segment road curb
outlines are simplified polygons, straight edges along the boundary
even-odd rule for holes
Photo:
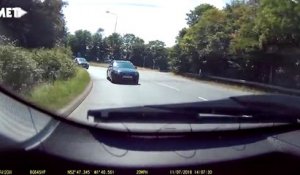
[[[66,117],[66,118],[80,105],[89,94],[93,86],[93,81],[91,80],[83,92],[72,101],[65,107],[64,108],[57,111],[56,114],[62,117]]]

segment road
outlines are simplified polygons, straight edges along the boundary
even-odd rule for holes
[[[106,68],[91,66],[88,70],[89,73],[93,82],[93,87],[89,95],[85,99],[69,116],[71,118],[77,120],[86,121],[87,110],[92,109],[100,109],[124,107],[159,104],[182,103],[221,99],[226,97],[250,94],[249,92],[242,91],[235,89],[229,89],[223,86],[218,86],[197,81],[174,75],[171,73],[166,73],[149,70],[139,70],[140,76],[140,80],[139,85],[121,84],[114,84],[106,79]]]

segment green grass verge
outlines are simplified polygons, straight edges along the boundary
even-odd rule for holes
[[[32,91],[26,95],[26,98],[30,101],[42,107],[47,109],[56,111],[63,108],[64,107],[69,103],[76,97],[81,94],[89,83],[90,82],[90,78],[88,73],[85,69],[79,68],[77,68],[75,77],[71,78],[68,80],[62,81],[64,80],[58,80],[56,81],[52,84],[42,84],[32,89]]]

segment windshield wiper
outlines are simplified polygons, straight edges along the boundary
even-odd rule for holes
[[[287,104],[284,100],[289,100],[289,103],[295,104],[295,99],[288,98],[284,96],[277,96],[271,100],[265,96],[244,96],[240,97],[234,97],[222,100],[202,102],[178,104],[162,105],[152,105],[139,107],[121,108],[114,109],[92,110],[88,110],[88,117],[93,117],[95,122],[99,122],[114,123],[118,122],[133,123],[159,123],[163,122],[168,123],[271,123],[299,123],[300,110],[299,106],[300,102],[296,105],[285,105]]]
[[[143,111],[143,112],[126,109],[126,110],[123,109],[119,111],[104,112],[100,110],[88,110],[88,118],[93,117],[95,122],[99,122],[114,123],[118,122],[131,123],[159,123],[163,122],[172,123],[257,123],[282,122],[295,123],[299,123],[299,117],[288,115],[282,115],[274,114],[270,115],[266,114],[254,115],[246,115],[216,114],[208,113],[182,112],[170,111],[166,112],[166,111],[147,112]],[[142,107],[138,109],[147,109]]]

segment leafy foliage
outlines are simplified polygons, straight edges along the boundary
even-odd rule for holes
[[[87,57],[88,55],[88,48],[89,50],[92,46],[92,36],[90,32],[86,30],[79,30],[75,32],[75,35],[68,35],[68,43],[72,50],[74,54],[75,55],[81,57]]]
[[[211,9],[214,9],[215,7],[211,5],[207,4],[202,4],[198,6],[193,10],[191,10],[187,15],[187,19],[186,17],[187,23],[190,27],[191,26],[197,23],[197,21],[201,20],[203,14],[207,11]]]
[[[105,41],[104,41],[107,46],[108,51],[110,59],[122,59],[122,44],[123,46],[122,36],[120,34],[114,33],[113,34],[109,36],[106,39],[105,37]]]
[[[62,48],[56,48],[49,50],[45,49],[41,49],[33,51],[34,53],[32,59],[36,61],[37,63],[37,67],[41,70],[41,74],[43,81],[53,81],[58,79],[65,80],[69,78],[70,77],[74,76],[75,72],[75,66],[71,58],[71,54],[64,49]]]
[[[125,60],[126,59],[130,60],[138,66],[143,66],[143,60],[145,56],[145,47],[144,40],[140,39],[142,38],[137,37],[133,34],[125,34],[122,39],[123,40],[122,49]]]
[[[20,92],[28,91],[29,90],[36,85],[43,82],[52,82],[57,79],[65,80],[75,75],[75,66],[71,59],[70,53],[67,49],[57,48],[51,50],[47,49],[37,49],[30,51],[25,49],[12,46],[0,46],[0,83],[5,86],[15,91]]]
[[[114,33],[108,36],[103,38],[102,35],[103,29],[92,35],[89,31],[77,30],[74,35],[70,34],[68,36],[68,45],[70,46],[74,56],[81,56],[85,58],[90,61],[100,61],[115,59],[119,60],[121,59],[128,60],[132,61],[134,65],[139,66],[147,67],[155,69],[166,70],[168,69],[167,49],[165,47],[165,43],[158,40],[149,42],[145,44],[144,40],[138,37],[133,34],[126,34],[122,36],[120,34]]]
[[[17,91],[26,90],[30,88],[36,83],[40,80],[40,76],[37,64],[33,59],[29,59],[27,58],[32,56],[32,54],[27,52],[23,49],[10,46],[4,46],[0,47],[0,78],[1,84],[7,87],[9,87],[13,90]]]
[[[67,4],[61,0],[44,0],[43,2],[38,0],[0,0],[0,7],[20,7],[29,13],[25,14],[21,19],[1,19],[0,24],[1,27],[0,34],[6,36],[12,40],[17,40],[17,46],[20,46],[28,48],[38,48],[42,47],[51,48],[64,42],[66,34],[64,16],[62,12],[62,8]]]
[[[300,40],[300,0],[234,0],[223,9],[219,10],[206,4],[202,4],[187,14],[187,18],[188,28],[183,28],[179,33],[177,37],[176,45],[169,49],[168,57],[171,70],[175,72],[190,72],[208,74],[238,78],[291,87],[300,87],[300,60],[300,50],[299,46]]]
[[[147,60],[151,60],[153,64],[153,69],[158,68],[161,70],[166,70],[168,69],[167,58],[167,51],[165,48],[165,43],[161,41],[157,40],[153,41],[149,41],[149,42],[146,46],[146,56]]]
[[[261,0],[257,17],[255,22],[256,26],[255,27],[256,31],[260,33],[259,42],[260,46],[264,48],[269,45],[288,46],[294,45],[299,46],[300,36],[300,26],[298,25],[300,21],[300,0]]]

